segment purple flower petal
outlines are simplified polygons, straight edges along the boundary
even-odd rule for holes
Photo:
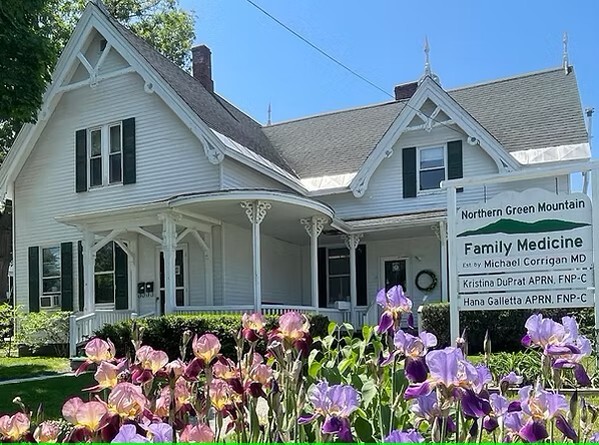
[[[465,416],[473,418],[479,418],[489,414],[491,411],[491,407],[489,401],[485,399],[479,397],[471,390],[467,390],[462,398],[462,411]]]
[[[414,329],[414,316],[412,312],[410,312],[407,319],[407,324],[410,329]]]
[[[483,427],[487,432],[491,432],[498,428],[499,424],[496,418],[494,417],[486,416],[484,420],[483,421]]]
[[[153,437],[152,438],[152,442],[157,443],[171,443],[173,439],[173,429],[169,424],[165,423],[156,423],[148,425],[148,428],[151,432]]]
[[[528,442],[538,442],[543,440],[548,437],[548,433],[546,427],[544,423],[540,421],[535,421],[531,419],[520,429],[519,434],[522,439]]]
[[[533,344],[532,343],[530,335],[526,334],[521,340],[522,345],[524,345],[525,347],[529,347]]]
[[[405,374],[409,380],[413,383],[421,383],[425,381],[427,377],[428,373],[428,369],[424,360],[425,359],[415,359],[407,358],[405,364]]]
[[[508,408],[507,407],[507,412],[518,412],[522,410],[521,406],[521,402],[517,400],[510,402]]]
[[[149,442],[149,440],[137,433],[137,429],[135,425],[128,424],[121,426],[118,434],[114,438],[111,443],[136,443]]]
[[[388,332],[393,325],[394,325],[394,321],[392,316],[389,312],[385,311],[381,316],[376,330],[378,334],[382,334]]]
[[[574,375],[579,385],[584,386],[591,386],[592,383],[587,373],[582,364],[577,364],[574,368]]]
[[[298,419],[298,423],[301,424],[305,424],[310,423],[315,420],[318,416],[317,414],[304,414],[306,415],[301,415]]]
[[[411,430],[405,431],[393,430],[388,436],[384,438],[383,443],[420,443],[425,441],[424,437],[418,432],[413,429],[409,429]]]
[[[570,439],[574,442],[578,442],[578,436],[576,432],[570,423],[565,419],[563,415],[558,415],[556,418],[556,422],[555,424],[559,431],[561,431],[564,435],[566,437]]]
[[[322,431],[323,433],[332,434],[336,433],[340,431],[342,427],[342,424],[341,419],[335,416],[327,416],[322,426]]]
[[[427,395],[431,392],[431,388],[429,382],[425,382],[418,385],[410,386],[405,390],[404,394],[404,398],[407,400],[418,397],[422,396]]]

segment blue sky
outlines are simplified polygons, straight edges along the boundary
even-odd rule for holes
[[[432,68],[439,76],[444,87],[448,88],[561,65],[562,56],[562,33],[568,31],[570,61],[574,65],[584,106],[595,106],[595,134],[599,134],[599,92],[596,80],[599,73],[599,2],[593,0],[572,2],[556,1],[449,1],[408,2],[396,0],[253,0],[259,5],[301,34],[390,93],[394,85],[417,79],[423,72],[423,41],[426,34],[430,42]],[[265,16],[245,0],[181,0],[182,7],[196,12],[196,43],[205,43],[212,48],[215,90],[261,122],[266,122],[268,102],[272,103],[273,122],[334,110],[386,101],[389,97],[343,70]],[[599,157],[599,144],[594,144],[594,156]]]

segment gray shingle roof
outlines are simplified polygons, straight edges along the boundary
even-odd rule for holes
[[[450,90],[449,94],[502,144],[509,151],[514,151],[588,142],[574,71],[566,76],[562,67]],[[395,101],[374,106],[325,114],[268,126],[264,130],[274,145],[299,176],[303,178],[348,173],[357,171],[405,105],[405,101]]]
[[[587,137],[578,88],[574,71],[566,75],[562,67],[554,69],[452,90],[448,93],[484,127],[499,140],[508,151],[514,151],[582,143],[587,142]]]
[[[117,30],[139,53],[174,90],[198,116],[201,120],[211,128],[259,154],[287,171],[292,171],[280,154],[273,146],[262,130],[261,125],[217,94],[209,92],[199,81],[158,52],[148,43],[134,34],[110,15],[102,5],[99,8]]]

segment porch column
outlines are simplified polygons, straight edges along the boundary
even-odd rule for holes
[[[95,241],[95,235],[87,230],[83,232],[82,249],[83,268],[84,290],[84,308],[83,312],[87,314],[95,312],[95,299],[94,295],[95,291],[95,282],[94,278],[96,254],[93,249]]]
[[[260,225],[266,215],[267,211],[271,208],[271,203],[264,201],[244,201],[240,203],[252,225],[252,242],[253,264],[253,287],[254,311],[260,313],[261,311],[261,261],[260,230]]]
[[[440,243],[440,252],[441,274],[441,301],[444,302],[450,301],[448,299],[448,280],[447,257],[447,221],[440,221],[438,225],[433,225],[432,229]]]
[[[354,326],[358,326],[355,310],[357,306],[357,277],[356,254],[356,250],[363,235],[361,234],[350,234],[345,236],[345,242],[346,246],[349,250],[350,256],[350,291],[351,313],[351,322]]]
[[[300,220],[311,239],[311,287],[312,307],[319,308],[318,270],[318,238],[322,232],[324,225],[328,222],[327,218],[319,216],[313,216],[310,218],[305,218]]]
[[[175,279],[176,257],[177,234],[176,229],[176,224],[172,215],[159,215],[163,222],[162,243],[162,247],[164,259],[164,271],[165,293],[165,313],[170,314],[174,312],[176,305],[176,283]]]

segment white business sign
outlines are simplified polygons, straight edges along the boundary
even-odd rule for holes
[[[454,246],[458,279],[458,306],[460,310],[510,309],[594,306],[592,217],[591,202],[587,195],[579,193],[560,195],[537,189],[520,192],[507,192],[499,195],[487,202],[460,207],[456,213]]]

